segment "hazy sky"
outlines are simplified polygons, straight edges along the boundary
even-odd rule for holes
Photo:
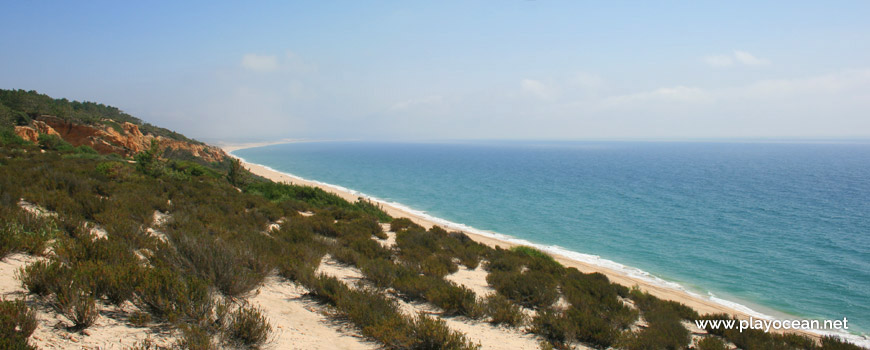
[[[755,1],[676,2],[565,1],[359,1],[195,2],[117,1],[5,1],[0,12],[0,88],[34,89],[52,96],[109,103],[146,121],[204,139],[257,138],[467,139],[472,138],[542,139],[637,138],[819,138],[870,137],[870,1],[785,1],[760,4]]]

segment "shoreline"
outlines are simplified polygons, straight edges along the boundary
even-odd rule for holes
[[[517,246],[531,246],[544,251],[551,255],[565,267],[573,267],[584,273],[602,273],[612,282],[629,287],[635,286],[661,299],[680,302],[696,310],[700,315],[723,313],[741,319],[786,319],[756,311],[745,305],[716,297],[712,295],[705,297],[688,290],[680,284],[662,279],[639,269],[595,256],[567,250],[557,246],[538,244],[506,235],[478,230],[468,226],[433,217],[400,204],[386,201],[340,186],[307,179],[279,171],[264,165],[249,162],[231,153],[238,150],[272,145],[307,141],[286,139],[281,141],[240,144],[230,144],[219,146],[230,156],[239,160],[244,167],[256,175],[261,176],[276,182],[315,187],[337,195],[346,200],[353,202],[362,197],[378,203],[386,213],[393,217],[405,217],[424,227],[441,226],[447,229],[462,231],[475,241],[493,247],[511,248]],[[862,336],[849,333],[818,330],[771,330],[776,333],[795,333],[808,336],[817,340],[826,335],[834,335],[865,347],[868,340]]]

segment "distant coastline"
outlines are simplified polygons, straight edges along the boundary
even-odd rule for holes
[[[219,147],[229,154],[234,151],[243,149],[252,148],[262,147],[266,146],[282,144],[300,142],[305,142],[304,140],[290,139],[282,139],[274,141],[252,142],[244,143],[222,142],[215,142],[215,145]]]
[[[261,164],[252,163],[231,153],[237,150],[306,141],[285,139],[271,142],[231,144],[217,144],[231,156],[240,160],[243,166],[255,174],[274,181],[320,188],[352,202],[361,197],[378,202],[388,214],[394,217],[406,217],[424,227],[439,226],[464,232],[475,241],[491,246],[499,246],[506,248],[522,245],[530,245],[548,252],[558,261],[566,267],[573,267],[585,273],[599,272],[605,275],[613,282],[630,287],[635,286],[661,299],[677,301],[693,308],[702,314],[725,313],[741,319],[755,318],[772,319],[778,318],[755,310],[740,303],[718,298],[714,296],[706,297],[690,291],[676,283],[663,280],[646,272],[595,256],[544,245],[538,244],[496,233],[481,231],[468,226],[433,217],[400,204],[389,202],[340,186],[302,178],[292,174],[282,172]],[[795,330],[790,332],[806,335],[817,339],[825,335],[834,335],[843,337],[866,347],[869,340],[850,334],[817,331]]]

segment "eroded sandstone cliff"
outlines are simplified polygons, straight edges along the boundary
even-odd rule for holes
[[[180,150],[188,152],[192,155],[207,162],[218,162],[223,161],[226,155],[222,150],[216,147],[147,134],[143,134],[139,129],[138,125],[127,122],[120,124],[115,123],[99,124],[80,124],[72,122],[51,115],[43,115],[36,118],[27,126],[16,126],[15,131],[17,135],[28,141],[37,142],[40,134],[57,135],[74,146],[87,145],[103,155],[113,153],[128,157],[134,155],[149,148],[152,141],[156,139],[161,149],[176,151]],[[113,125],[119,125],[122,130],[117,130]]]

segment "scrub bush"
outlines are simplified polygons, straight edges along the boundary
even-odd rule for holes
[[[490,318],[489,322],[493,324],[505,324],[509,326],[516,327],[526,324],[527,318],[520,307],[502,295],[498,294],[492,294],[484,299],[483,304],[487,315]]]
[[[28,339],[35,330],[38,324],[34,314],[23,301],[19,300],[12,301],[0,300],[0,349],[19,349],[26,350],[35,349],[37,348],[29,344]]]

